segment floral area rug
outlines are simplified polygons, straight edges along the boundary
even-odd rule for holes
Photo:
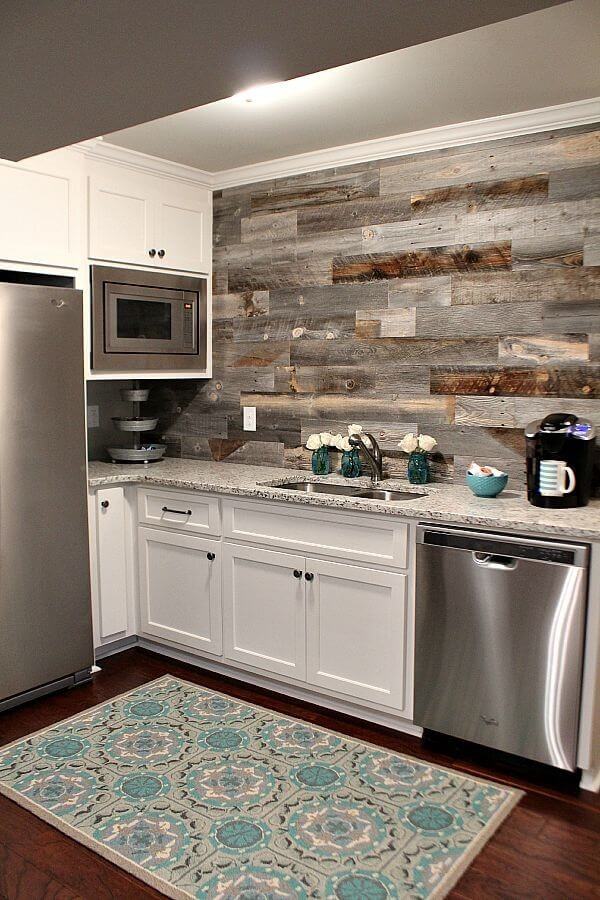
[[[390,898],[440,898],[448,892],[520,798],[520,792],[375,747],[171,677],[167,676],[0,749],[0,793],[168,896],[251,900],[297,900],[301,898],[332,898],[336,900],[386,900]]]

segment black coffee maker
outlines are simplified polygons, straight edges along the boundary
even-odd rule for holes
[[[591,493],[596,434],[594,426],[589,422],[569,413],[553,413],[528,425],[525,431],[526,441],[527,489],[529,502],[539,507],[552,508],[570,508],[588,505]]]

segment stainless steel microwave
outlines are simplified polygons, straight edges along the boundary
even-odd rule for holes
[[[206,368],[207,286],[205,278],[92,265],[91,271],[92,323],[92,370],[97,371],[174,371]]]

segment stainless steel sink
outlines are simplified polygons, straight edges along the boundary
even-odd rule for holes
[[[388,501],[406,501],[421,498],[427,496],[426,493],[421,493],[396,490],[378,489],[374,488],[359,491],[356,495],[358,498],[373,499]]]
[[[413,492],[380,488],[364,488],[341,484],[306,481],[279,484],[274,486],[281,489],[292,490],[307,493],[320,493],[334,495],[341,495],[364,499],[373,499],[391,502],[396,501],[405,501],[414,500],[426,496],[425,493]]]
[[[281,489],[298,491],[306,493],[315,493],[336,494],[350,496],[357,496],[360,488],[342,484],[328,484],[320,482],[315,482],[301,481],[297,482],[285,483],[273,486]]]

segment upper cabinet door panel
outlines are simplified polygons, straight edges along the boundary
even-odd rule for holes
[[[161,265],[172,269],[208,273],[211,267],[212,213],[210,192],[205,189],[183,184],[168,179],[156,179],[160,192],[156,209],[156,245],[159,252],[158,258]]]
[[[76,194],[76,177],[78,160],[66,154],[49,154],[21,164],[0,164],[0,258],[7,261],[23,262],[64,267],[77,266],[78,242],[80,222],[78,217],[79,209]]]
[[[153,241],[154,227],[154,178],[113,166],[95,166],[89,176],[89,256],[94,259],[144,265],[155,265],[156,255],[150,252],[157,249]]]

